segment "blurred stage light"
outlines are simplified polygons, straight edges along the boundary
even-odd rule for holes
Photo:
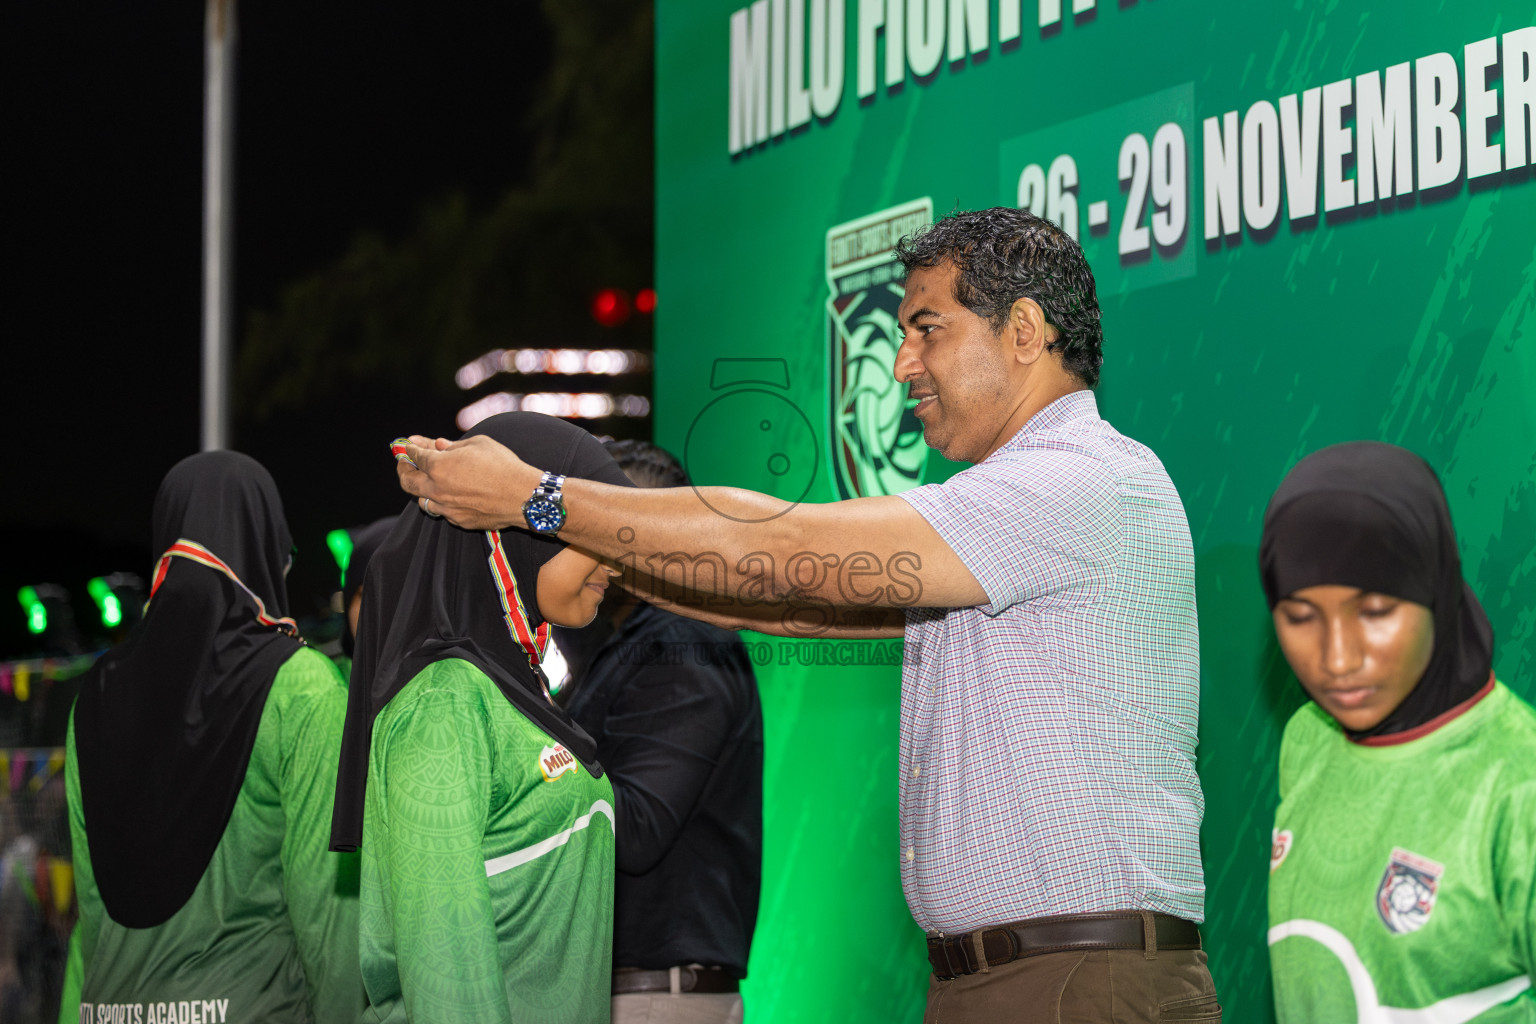
[[[619,289],[608,288],[597,292],[592,301],[591,309],[594,319],[603,326],[612,328],[620,325],[628,319],[631,307],[627,293]]]
[[[122,621],[122,605],[118,597],[114,594],[110,583],[104,577],[96,577],[88,581],[87,588],[100,613],[103,626],[110,629],[119,626]]]
[[[48,623],[47,611],[35,588],[30,586],[25,586],[18,591],[18,599],[26,615],[29,632],[35,635],[43,634],[46,630]]]
[[[340,571],[340,575],[344,587],[347,570],[354,547],[354,543],[350,533],[344,529],[337,529],[329,532],[326,536],[326,543]]]
[[[57,584],[39,583],[19,588],[18,599],[26,615],[28,629],[31,634],[42,637],[43,647],[68,654],[83,653],[87,648],[85,640],[76,624],[69,591]]]
[[[535,412],[566,419],[598,419],[612,417],[642,418],[650,415],[650,401],[644,396],[627,394],[539,392],[524,394],[500,392],[482,398],[460,410],[456,418],[460,430],[468,430],[487,417],[504,412],[519,411]]]
[[[530,349],[496,349],[459,368],[455,375],[455,381],[462,390],[472,390],[498,373],[570,375],[603,375],[610,376],[646,372],[650,367],[650,353],[629,349],[586,349],[570,348]]]
[[[636,295],[634,304],[636,311],[642,314],[652,314],[656,307],[656,292],[650,288],[641,289]]]
[[[100,613],[103,626],[108,629],[130,628],[142,618],[146,596],[143,578],[133,573],[115,572],[88,581],[87,588]]]
[[[567,349],[553,350],[550,354],[550,372],[566,375],[574,375],[584,371],[586,362],[584,353],[579,350]]]

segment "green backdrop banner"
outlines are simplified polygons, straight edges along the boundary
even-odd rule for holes
[[[1440,470],[1457,522],[1466,573],[1495,623],[1498,675],[1527,698],[1536,692],[1536,505],[1536,187],[1533,183],[1536,11],[1528,1],[1372,5],[1346,0],[1261,4],[1183,0],[659,0],[657,15],[657,440],[684,454],[699,483],[732,483],[810,502],[899,491],[959,470],[928,450],[890,373],[902,276],[885,255],[895,239],[951,209],[1016,204],[1053,219],[1079,238],[1098,279],[1105,326],[1102,414],[1159,453],[1183,495],[1196,548],[1202,643],[1201,771],[1206,793],[1207,944],[1229,1021],[1270,1020],[1264,898],[1280,732],[1301,695],[1273,642],[1255,568],[1261,510],[1284,472],[1305,453],[1342,439],[1379,438],[1412,447]],[[898,654],[890,646],[753,638],[767,719],[764,891],[746,996],[753,1021],[917,1021],[926,979],[921,940],[899,893],[896,834]]]

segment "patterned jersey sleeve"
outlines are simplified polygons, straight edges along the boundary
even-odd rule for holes
[[[332,662],[308,647],[295,653],[278,671],[264,716],[278,714],[278,780],[286,823],[281,854],[285,896],[316,1020],[351,1020],[364,1008],[364,994],[358,960],[358,854],[331,852],[328,845],[347,695],[344,681]]]
[[[100,917],[96,910],[101,905],[94,892],[94,878],[84,824],[73,716],[71,711],[66,738],[66,790],[72,847],[73,878],[80,915],[70,936],[59,1018],[60,1024],[78,1024],[86,954],[87,948],[93,948],[100,925]]]
[[[1509,926],[1516,960],[1522,964],[1527,975],[1536,977],[1536,871],[1532,870],[1536,862],[1536,781],[1529,781],[1512,791],[1499,811],[1494,840],[1494,873],[1497,901]]]
[[[1075,450],[1003,451],[941,483],[916,488],[900,495],[933,527],[967,567],[989,597],[982,611],[996,615],[1017,603],[1074,590],[1088,592],[1111,576],[1120,552],[1124,514],[1122,498],[1109,469],[1097,458]]]
[[[376,824],[366,827],[363,855],[381,859],[380,871],[364,880],[381,879],[386,891],[363,898],[386,909],[392,923],[395,964],[408,1019],[449,1024],[493,1024],[512,1020],[503,979],[483,847],[488,822],[492,764],[489,730],[481,709],[463,693],[433,688],[399,709],[391,709],[376,723],[370,768],[367,815]]]

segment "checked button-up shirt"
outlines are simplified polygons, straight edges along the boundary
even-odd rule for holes
[[[904,892],[914,918],[926,930],[953,933],[1045,915],[1145,909],[1202,921],[1204,885],[1198,838],[1204,803],[1195,768],[1199,691],[1199,660],[1192,546],[1181,500],[1156,455],[1100,419],[1093,393],[1080,390],[1047,406],[995,454],[946,481],[902,494],[956,552],[984,589],[989,603],[972,608],[908,610],[901,707],[899,853]]]

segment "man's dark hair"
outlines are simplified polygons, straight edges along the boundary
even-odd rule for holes
[[[641,488],[662,488],[690,486],[691,481],[685,469],[673,455],[661,448],[648,442],[636,440],[617,440],[605,442],[605,448],[624,472]]]
[[[1059,337],[1048,349],[1061,353],[1064,368],[1090,388],[1098,383],[1102,358],[1102,332],[1094,278],[1078,243],[1052,223],[1023,210],[1001,207],[952,213],[925,230],[897,242],[895,255],[907,272],[951,262],[958,269],[954,287],[955,300],[990,323],[995,333],[1006,325],[1013,303],[1024,296],[1035,301]]]

